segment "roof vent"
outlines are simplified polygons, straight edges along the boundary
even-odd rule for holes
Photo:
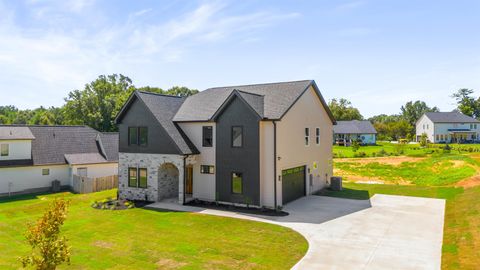
[[[55,132],[53,132],[53,138],[55,138]]]
[[[10,129],[10,134],[12,137],[13,134],[11,130]]]

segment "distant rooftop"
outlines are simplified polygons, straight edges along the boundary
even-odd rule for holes
[[[472,117],[463,114],[459,112],[453,111],[455,112],[428,112],[424,114],[433,122],[436,123],[479,123],[480,121]]]
[[[371,122],[367,120],[353,120],[351,121],[337,121],[337,125],[333,126],[335,135],[336,134],[376,134],[377,132]]]

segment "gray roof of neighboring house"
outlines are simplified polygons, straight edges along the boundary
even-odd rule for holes
[[[23,127],[28,128],[35,138],[32,141],[32,156],[31,165],[63,164],[67,164],[66,156],[76,154],[96,153],[100,155],[104,154],[97,139],[100,138],[102,144],[106,155],[103,162],[118,162],[118,133],[101,133],[87,126],[42,126],[12,125],[8,126],[4,125],[2,127]],[[14,166],[19,166],[23,164],[18,164],[11,160],[9,165]],[[24,165],[28,165],[26,160]]]
[[[35,138],[28,127],[22,126],[0,126],[0,140],[31,140]]]
[[[70,154],[66,154],[64,155],[67,162],[72,165],[91,164],[104,163],[108,162],[105,158],[105,157],[98,153],[98,152],[96,153],[88,153]]]
[[[354,120],[350,121],[337,121],[337,125],[334,125],[333,129],[335,134],[376,134],[377,132],[371,122],[367,120]]]
[[[246,85],[222,87],[211,88],[200,92],[187,98],[176,114],[173,120],[178,122],[199,121],[210,121],[217,111],[224,103],[235,89],[253,109],[264,119],[281,119],[283,116],[306,90],[311,86],[313,86],[332,121],[335,122],[334,118],[319,91],[313,79],[300,81]]]
[[[479,123],[480,121],[476,119],[458,112],[453,111],[455,112],[428,112],[424,114],[433,122],[442,123]]]
[[[137,91],[136,94],[144,103],[164,129],[165,129],[182,154],[187,154],[200,153],[195,146],[177,124],[171,121],[186,98],[180,97]]]

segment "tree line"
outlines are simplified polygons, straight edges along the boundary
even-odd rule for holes
[[[117,127],[114,122],[115,117],[128,98],[135,90],[156,93],[179,96],[188,96],[199,92],[197,90],[184,87],[175,86],[166,90],[156,87],[145,86],[137,88],[129,77],[119,74],[114,74],[110,75],[101,75],[93,81],[85,85],[84,89],[71,91],[65,99],[65,104],[60,107],[41,107],[34,109],[21,110],[12,105],[0,106],[0,124],[17,124],[40,125],[87,125],[97,130],[106,132],[111,131],[116,131]]]
[[[377,131],[377,140],[395,140],[404,139],[411,141],[415,139],[415,125],[417,120],[426,112],[439,112],[438,107],[434,106],[430,107],[423,101],[410,101],[400,107],[400,113],[391,115],[383,114],[378,115],[365,119],[357,108],[353,107],[352,103],[346,99],[343,98],[339,99],[332,99],[328,104],[336,120],[340,121],[359,120],[369,120],[374,126]],[[457,105],[455,110],[472,117],[480,119],[480,97],[474,97],[474,90],[463,88],[450,95],[455,101]]]

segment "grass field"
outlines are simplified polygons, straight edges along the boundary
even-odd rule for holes
[[[446,207],[443,248],[442,251],[442,269],[477,269],[480,264],[479,252],[480,242],[480,204],[477,202],[480,197],[480,186],[472,188],[464,189],[460,187],[430,187],[390,185],[366,184],[344,183],[344,190],[339,192],[329,191],[325,191],[323,195],[346,198],[359,199],[367,199],[377,193],[383,194],[413,196],[446,199]]]
[[[96,193],[80,195],[67,193],[39,196],[22,196],[15,199],[0,200],[0,265],[0,269],[17,269],[21,266],[16,257],[28,254],[29,248],[24,238],[27,223],[35,221],[42,213],[52,199],[59,196],[64,196],[72,202],[66,223],[63,228],[63,233],[67,237],[72,248],[71,266],[62,266],[61,269],[271,269],[290,269],[306,252],[308,245],[305,239],[299,234],[289,229],[274,225],[249,221],[190,213],[149,211],[141,208],[115,211],[107,210],[97,210],[90,207],[90,202],[115,195],[115,190]]]

